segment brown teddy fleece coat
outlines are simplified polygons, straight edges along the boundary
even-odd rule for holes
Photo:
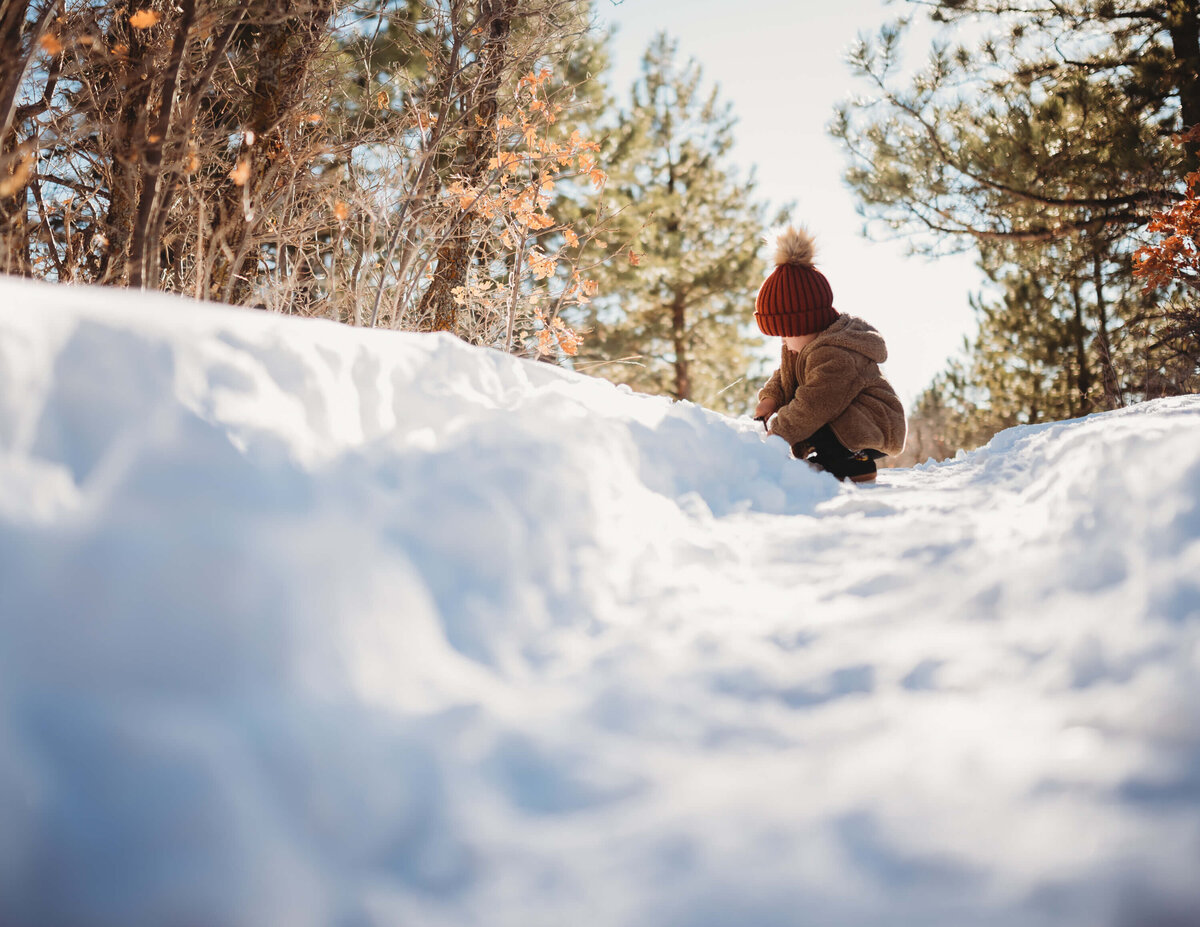
[[[890,456],[902,453],[906,436],[906,422],[903,408],[894,390],[878,368],[887,358],[886,344],[877,330],[862,319],[844,314],[797,353],[783,346],[781,364],[758,395],[760,400],[770,398],[777,403],[778,412],[769,433],[783,437],[790,445],[803,444],[822,426],[828,424],[840,442],[854,452],[871,448]]]

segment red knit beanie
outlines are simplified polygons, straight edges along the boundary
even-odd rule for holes
[[[806,335],[825,331],[840,315],[834,308],[832,290],[826,278],[813,267],[814,245],[812,237],[805,230],[788,227],[776,239],[775,269],[761,285],[755,304],[755,322],[764,334],[776,336]]]

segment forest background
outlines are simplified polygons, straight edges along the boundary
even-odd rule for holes
[[[667,33],[650,37],[632,89],[610,82],[610,43],[599,6],[586,0],[0,0],[0,271],[50,280],[154,289],[365,326],[454,333],[468,340],[730,412],[745,412],[768,360],[751,320],[754,293],[764,273],[762,235],[789,214],[788,204],[768,203],[733,156],[736,116],[717,88]],[[826,79],[848,90],[828,129],[845,148],[850,184],[872,237],[903,240],[915,255],[968,254],[991,285],[971,298],[978,328],[913,404],[908,462],[976,446],[1002,427],[1073,416],[1200,388],[1199,198],[1200,1],[931,0],[893,4],[894,16],[851,48],[847,65]],[[806,92],[800,74],[795,85],[770,86],[786,119],[788,98]],[[906,292],[904,303],[920,314],[922,293]],[[801,164],[795,193],[806,197]]]

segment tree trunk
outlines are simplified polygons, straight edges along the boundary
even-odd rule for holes
[[[284,16],[256,31],[257,66],[252,93],[252,119],[234,161],[250,160],[249,174],[241,185],[227,184],[214,225],[230,252],[214,264],[210,297],[236,305],[247,304],[254,295],[254,280],[260,261],[253,236],[262,219],[260,206],[269,183],[268,172],[287,152],[281,125],[300,102],[316,48],[336,7],[334,0],[317,0],[292,8],[293,15]],[[244,6],[235,15],[240,23]]]
[[[495,126],[498,109],[498,93],[505,69],[509,34],[519,0],[482,0],[480,19],[487,25],[488,37],[480,52],[480,76],[468,99],[466,112],[467,126],[465,183],[473,187],[481,184],[489,169],[489,162],[496,156],[497,142]],[[458,306],[454,291],[465,285],[471,257],[473,221],[470,213],[460,211],[453,218],[450,230],[437,253],[435,274],[419,305],[423,328],[429,331],[455,331],[458,326]]]
[[[13,126],[16,109],[16,100],[30,64],[39,51],[40,43],[52,16],[58,8],[60,0],[46,0],[32,25],[28,24],[30,4],[27,0],[0,0],[0,51],[5,55],[6,67],[0,79],[0,139],[6,140]]]
[[[1091,395],[1092,377],[1087,358],[1085,315],[1079,281],[1076,277],[1072,285],[1072,294],[1074,305],[1074,316],[1072,331],[1076,357],[1076,390],[1079,403],[1078,414],[1087,414],[1093,410],[1093,401]],[[1076,411],[1072,409],[1069,414],[1075,415]]]
[[[110,104],[109,111],[97,113],[96,118],[110,119],[112,136],[107,142],[111,171],[109,184],[110,202],[104,221],[103,234],[110,244],[104,249],[101,264],[102,283],[122,285],[128,282],[140,190],[145,180],[143,164],[147,109],[150,96],[151,55],[147,45],[148,30],[131,28],[128,23],[130,5],[122,3],[113,15],[110,35],[106,38],[110,45],[126,44],[128,51],[118,68],[103,78],[109,84],[104,89],[117,91],[112,99],[120,99],[119,109]]]
[[[180,0],[180,18],[175,27],[175,36],[160,94],[159,113],[145,141],[145,169],[140,192],[130,256],[129,286],[142,290],[148,282],[157,289],[159,263],[157,231],[161,230],[163,224],[159,221],[158,210],[168,208],[161,203],[160,188],[164,149],[168,141],[180,72],[195,16],[195,0]]]
[[[61,0],[46,0],[33,23],[28,22],[31,4],[26,0],[0,0],[0,56],[6,65],[0,70],[0,190],[0,272],[27,276],[31,273],[30,243],[32,234],[28,219],[28,199],[29,176],[36,168],[37,151],[21,144],[18,135],[17,101],[21,85],[32,61],[41,48],[39,43]]]
[[[1107,307],[1103,290],[1103,256],[1097,251],[1093,257],[1093,283],[1096,295],[1097,340],[1102,367],[1105,407],[1109,410],[1122,407],[1124,403],[1112,356],[1108,332]]]
[[[1177,68],[1181,120],[1184,128],[1200,125],[1200,0],[1176,0],[1168,5],[1167,21]],[[1187,171],[1193,171],[1200,167],[1200,142],[1193,141],[1187,147]]]
[[[672,318],[672,336],[674,355],[675,384],[674,397],[680,400],[690,400],[692,389],[690,378],[688,348],[686,337],[686,309],[682,297],[677,295],[671,306]]]

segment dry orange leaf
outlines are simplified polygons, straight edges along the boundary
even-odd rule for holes
[[[54,35],[50,33],[44,33],[38,41],[42,49],[49,55],[57,55],[63,52],[64,46],[60,40]]]
[[[570,329],[564,328],[557,336],[560,347],[567,356],[576,356],[583,339],[581,335]]]
[[[28,180],[35,157],[31,153],[23,156],[16,166],[12,174],[6,177],[0,174],[0,198],[8,197],[22,189]]]
[[[534,250],[528,256],[528,265],[534,276],[538,280],[545,279],[553,275],[557,268],[558,264],[554,257]]]
[[[129,19],[130,25],[136,29],[148,29],[159,23],[162,17],[160,12],[149,10],[141,10],[131,15]]]
[[[249,157],[243,157],[239,161],[235,168],[230,171],[229,176],[235,185],[243,187],[250,178],[251,164]]]

